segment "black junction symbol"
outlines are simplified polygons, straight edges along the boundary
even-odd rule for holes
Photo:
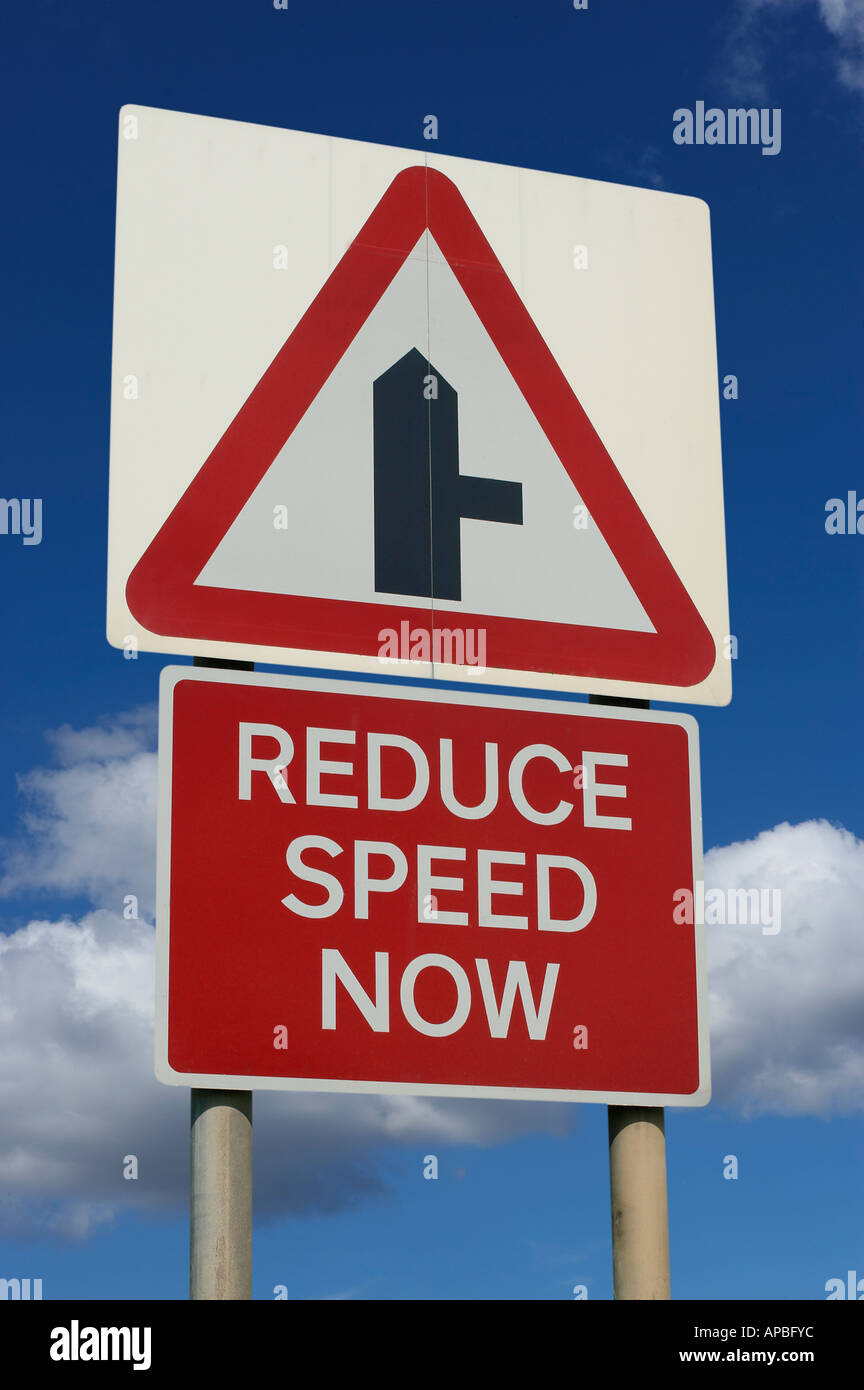
[[[461,547],[460,524],[462,518],[522,525],[522,483],[459,474],[458,394],[417,349],[411,350],[373,382],[375,575],[375,591],[453,600],[461,600]]]

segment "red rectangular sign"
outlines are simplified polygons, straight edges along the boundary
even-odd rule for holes
[[[702,1106],[709,1098],[703,928],[675,921],[676,896],[702,879],[697,727],[691,716],[489,691],[168,667],[160,689],[160,792],[156,1073],[165,1083],[215,1087],[361,1091]]]

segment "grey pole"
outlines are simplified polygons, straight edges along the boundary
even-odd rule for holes
[[[190,1300],[250,1300],[252,1296],[252,1091],[224,1091],[196,1088],[191,1090],[191,1209],[190,1232]]]
[[[666,1171],[664,1109],[653,1107],[608,1106],[608,1118],[614,1292],[614,1300],[667,1300],[671,1299]]]
[[[190,1285],[190,1300],[252,1300],[252,1092],[191,1088]],[[246,670],[255,669],[253,664],[202,658],[193,658],[196,666]]]
[[[667,1300],[671,1299],[664,1110],[658,1107],[608,1106],[608,1121],[614,1296],[615,1300]],[[650,702],[589,695],[589,703],[642,708],[648,708]]]

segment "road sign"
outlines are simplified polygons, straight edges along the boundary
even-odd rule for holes
[[[243,659],[405,673],[702,703],[726,703],[731,695],[708,211],[699,200],[462,160],[138,108],[123,108],[120,139],[109,581],[109,637],[116,645]]]
[[[160,824],[157,923],[157,1075],[164,1083],[233,1089],[271,1088],[594,1101],[617,1104],[702,1105],[709,1096],[703,929],[680,910],[702,877],[696,724],[685,714],[418,685],[167,667],[160,688]]]

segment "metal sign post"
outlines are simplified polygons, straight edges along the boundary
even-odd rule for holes
[[[252,1296],[252,1092],[191,1089],[190,1300],[250,1300]]]
[[[664,1120],[664,1109],[651,1107],[608,1106],[608,1118],[614,1290],[614,1300],[667,1300],[671,1298]]]
[[[609,1105],[608,1126],[613,1262],[613,1291],[615,1300],[669,1300],[671,1296],[665,1139],[665,1113],[663,1108]],[[648,708],[651,702],[591,695],[588,703]]]
[[[190,1279],[190,1300],[252,1300],[252,1092],[191,1088]],[[255,664],[194,657],[195,666],[251,670]]]

